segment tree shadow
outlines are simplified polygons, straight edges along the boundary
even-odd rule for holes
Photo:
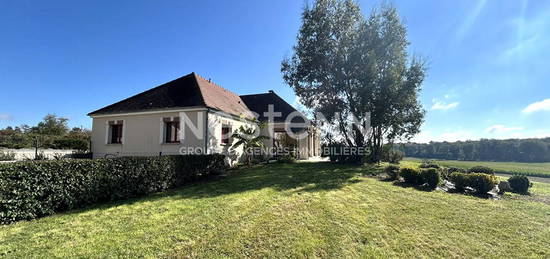
[[[326,191],[341,188],[361,181],[354,176],[360,176],[365,169],[355,165],[334,164],[326,162],[309,162],[307,163],[279,163],[264,165],[259,165],[229,170],[229,176],[215,176],[199,180],[177,188],[158,193],[121,200],[89,205],[63,212],[58,212],[53,215],[77,214],[92,210],[107,210],[114,207],[131,205],[136,203],[151,202],[163,199],[175,200],[191,198],[193,199],[208,198],[231,194],[270,188],[280,191],[291,191],[292,193]]]

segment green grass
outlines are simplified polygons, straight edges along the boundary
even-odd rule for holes
[[[180,189],[143,198],[108,204],[0,227],[0,257],[26,258],[31,257],[207,257],[320,257],[325,258],[356,257],[546,257],[550,255],[550,184],[535,183],[532,196],[506,195],[502,200],[491,200],[458,194],[451,194],[438,191],[428,192],[402,187],[389,182],[365,176],[380,170],[376,168],[345,166],[324,163],[298,163],[294,164],[276,164],[234,171],[232,176],[218,181],[194,184]]]
[[[509,174],[517,174],[529,176],[546,177],[550,177],[550,163],[530,163],[508,162],[499,162],[477,161],[469,161],[447,160],[437,160],[429,159],[443,166],[450,167],[455,167],[467,169],[476,166],[484,166],[492,168],[498,173]],[[405,161],[420,162],[424,159],[417,158],[405,158]]]

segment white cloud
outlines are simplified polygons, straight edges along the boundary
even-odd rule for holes
[[[3,113],[5,114],[0,114],[0,120],[12,120],[13,118],[14,117],[10,114],[9,114]]]
[[[494,125],[490,127],[488,127],[485,131],[485,132],[490,133],[497,133],[495,134],[502,133],[506,133],[506,132],[522,130],[525,128],[521,127],[507,127],[503,125]]]
[[[522,110],[522,112],[528,114],[539,111],[550,111],[550,98],[539,102],[532,103]]]
[[[455,108],[459,105],[459,102],[455,102],[449,103],[443,102],[436,99],[433,99],[432,101],[433,103],[432,110],[443,110],[443,111]]]

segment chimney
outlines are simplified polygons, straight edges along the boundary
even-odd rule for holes
[[[270,93],[274,93],[274,91],[272,90],[267,91]]]

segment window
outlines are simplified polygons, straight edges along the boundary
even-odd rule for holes
[[[228,145],[229,143],[231,131],[231,129],[230,125],[223,124],[222,126],[221,137],[221,144],[224,145]]]
[[[179,143],[180,141],[180,125],[179,118],[165,118],[164,121],[164,137],[165,135],[164,142],[167,143]]]
[[[108,144],[122,144],[123,130],[123,122],[121,121],[110,121],[109,124],[109,134],[110,136],[108,140],[109,140]]]

